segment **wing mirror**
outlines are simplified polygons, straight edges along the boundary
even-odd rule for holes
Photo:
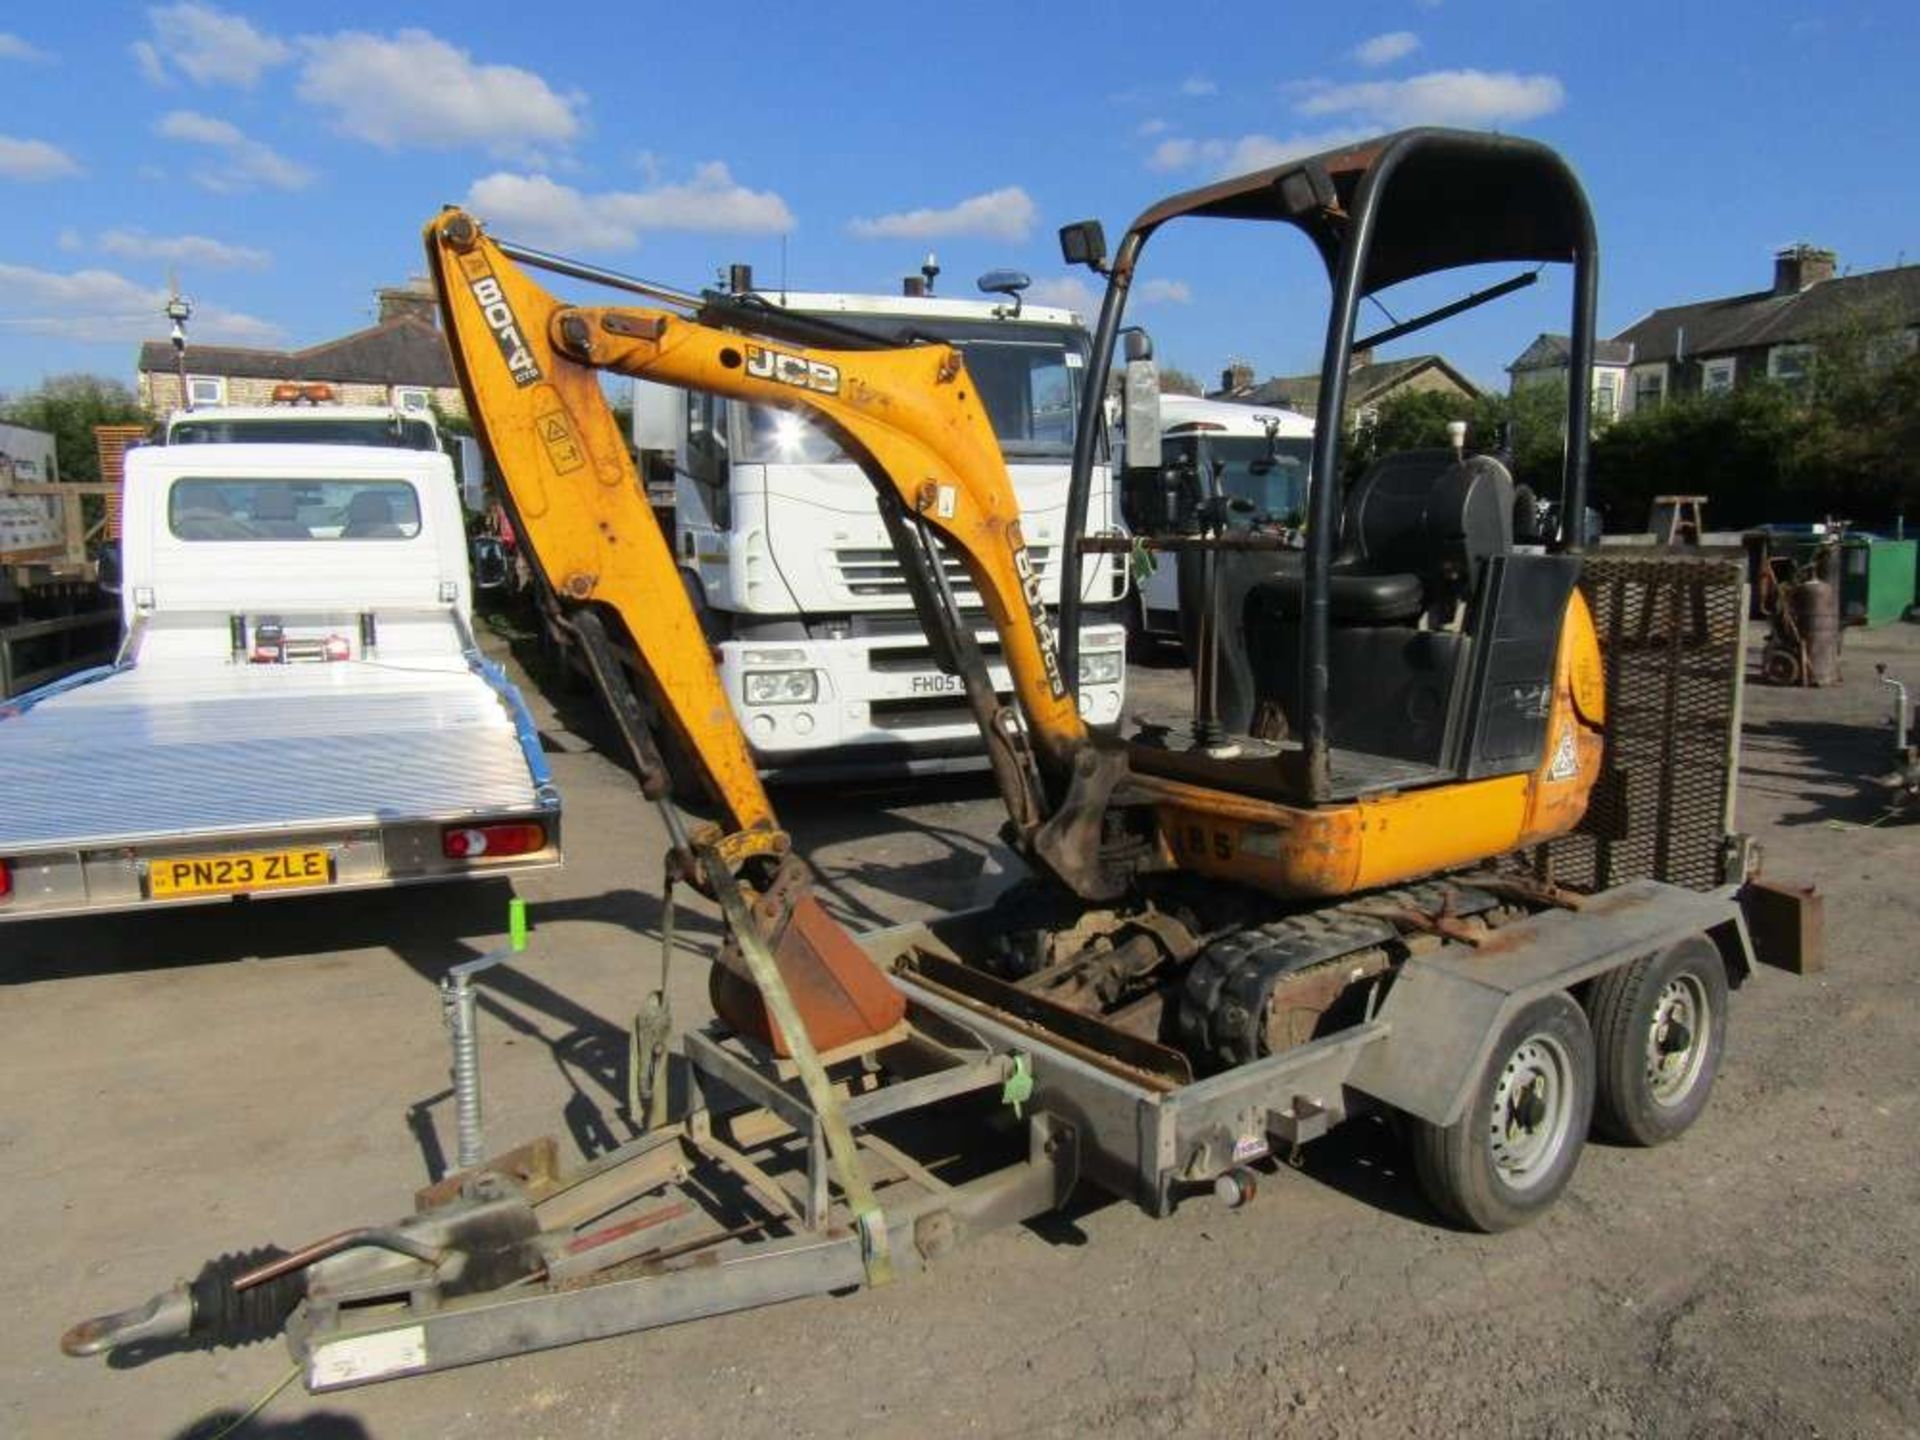
[[[1103,226],[1096,220],[1085,220],[1064,226],[1058,231],[1063,260],[1070,265],[1082,265],[1104,274],[1107,252]]]
[[[121,542],[116,540],[108,540],[101,543],[96,557],[97,581],[100,589],[107,594],[118,595],[122,588],[124,571]]]
[[[495,536],[475,536],[470,542],[470,558],[474,589],[483,592],[501,589],[507,585],[510,571],[503,543]]]
[[[1031,285],[1030,277],[1023,272],[1003,269],[988,272],[979,277],[977,285],[982,292],[988,294],[1004,294],[1012,300],[1011,310],[1001,307],[995,312],[1003,318],[1016,318],[1021,314],[1022,292]]]
[[[1126,354],[1123,397],[1126,441],[1125,461],[1127,469],[1156,469],[1162,464],[1159,385],[1151,338],[1144,330],[1133,326],[1126,331]]]

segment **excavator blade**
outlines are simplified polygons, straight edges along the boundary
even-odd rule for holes
[[[816,1052],[825,1054],[888,1034],[905,1018],[905,998],[875,963],[809,891],[802,891],[784,907],[785,913],[771,944],[774,962],[790,994]],[[713,967],[711,997],[717,1014],[734,1030],[767,1043],[779,1057],[791,1056],[791,1047],[754,985],[726,963]],[[763,903],[755,912],[763,917],[769,907]]]

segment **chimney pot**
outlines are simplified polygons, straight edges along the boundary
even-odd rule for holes
[[[1836,253],[1804,242],[1776,251],[1773,294],[1781,296],[1797,294],[1834,276],[1837,264]]]
[[[378,321],[382,325],[401,319],[415,320],[437,328],[438,322],[438,307],[435,297],[424,281],[414,281],[405,286],[384,288],[377,291]]]

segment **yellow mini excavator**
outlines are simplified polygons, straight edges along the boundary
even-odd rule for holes
[[[722,1023],[682,1037],[691,1100],[673,1121],[570,1173],[530,1146],[443,1181],[398,1224],[220,1260],[145,1306],[75,1326],[64,1343],[76,1355],[157,1339],[235,1340],[285,1325],[315,1390],[840,1289],[930,1264],[965,1235],[1054,1208],[1084,1178],[1160,1214],[1200,1186],[1238,1204],[1254,1187],[1248,1164],[1370,1110],[1403,1117],[1426,1192],[1456,1222],[1493,1231],[1537,1216],[1567,1185],[1589,1126],[1646,1146],[1680,1134],[1705,1106],[1724,1041],[1727,994],[1755,957],[1738,901],[1749,853],[1729,832],[1742,638],[1739,567],[1692,555],[1599,561],[1583,556],[1598,245],[1583,193],[1564,161],[1543,146],[1509,137],[1415,129],[1223,181],[1149,207],[1109,255],[1098,224],[1066,226],[1062,253],[1107,277],[1076,436],[1060,613],[1047,609],[991,424],[959,352],[786,311],[749,295],[680,293],[499,240],[459,209],[436,215],[424,238],[461,384],[533,563],[612,711],[673,841],[668,873],[715,898],[727,924],[713,998]],[[782,408],[825,430],[869,477],[934,654],[964,685],[1026,874],[987,907],[855,939],[821,907],[768,802],[687,592],[600,387],[612,372]],[[1143,247],[1167,224],[1259,222],[1304,235],[1332,280],[1305,525],[1281,534],[1235,527],[1208,467],[1162,474],[1149,344],[1122,322]],[[1464,444],[1383,456],[1343,485],[1342,424],[1352,354],[1523,288],[1548,263],[1571,268],[1570,371],[1558,534],[1515,533],[1515,483],[1500,459]],[[1155,543],[1175,553],[1197,643],[1193,721],[1114,738],[1088,732],[1075,697],[1080,557],[1128,541],[1083,537],[1111,369],[1125,333],[1129,489],[1194,499],[1195,523]],[[1490,262],[1530,269],[1370,337],[1357,336],[1362,299],[1401,282]],[[674,802],[653,729],[664,726],[719,809],[718,824],[690,826]],[[533,281],[533,268],[636,293],[643,304],[577,306]],[[976,637],[982,617],[996,634],[1012,693],[997,693]]]
[[[1216,616],[1202,667],[1258,681],[1209,689],[1211,713],[1119,743],[1095,740],[1079,716],[1071,683],[1078,590],[1069,576],[1059,624],[1044,606],[990,422],[958,353],[939,343],[906,346],[740,296],[653,291],[654,307],[585,308],[561,301],[530,279],[527,266],[634,284],[494,239],[468,214],[447,211],[427,226],[426,244],[470,411],[497,465],[519,531],[625,724],[650,795],[668,796],[657,752],[611,656],[630,652],[657,712],[723,806],[723,828],[693,836],[665,804],[683,868],[722,891],[744,872],[755,918],[817,1047],[830,1050],[898,1023],[899,997],[807,893],[806,874],[777,827],[670,549],[654,521],[599,383],[607,371],[793,410],[831,433],[868,473],[936,655],[965,683],[1009,817],[1009,839],[1051,888],[1082,904],[1127,905],[1179,878],[1186,905],[1255,919],[1480,863],[1568,832],[1581,817],[1599,766],[1605,694],[1594,624],[1577,587],[1579,535],[1521,552],[1513,542],[1514,482],[1497,458],[1443,449],[1387,457],[1340,498],[1339,416],[1361,294],[1431,271],[1502,259],[1573,263],[1575,370],[1592,344],[1593,231],[1573,177],[1537,147],[1451,137],[1445,144],[1361,146],[1275,178],[1265,172],[1167,201],[1142,217],[1109,267],[1094,227],[1068,227],[1075,253],[1112,277],[1078,441],[1069,525],[1083,525],[1103,385],[1131,275],[1147,237],[1176,217],[1227,216],[1294,224],[1322,250],[1337,279],[1304,549],[1210,554],[1205,539],[1188,547],[1215,575]],[[997,696],[937,554],[956,556],[999,638],[1014,693]],[[745,964],[721,968],[715,998],[730,1021],[787,1043],[780,1025],[762,1016]],[[1574,386],[1562,513],[1582,516],[1589,398]],[[1129,415],[1129,441],[1158,465],[1153,414]],[[1264,1047],[1244,1034],[1215,1043],[1203,1066]],[[1438,236],[1429,224],[1443,206],[1472,214],[1473,224]],[[1021,933],[1038,937],[1060,912],[1044,905]],[[1223,889],[1211,904],[1196,880]]]

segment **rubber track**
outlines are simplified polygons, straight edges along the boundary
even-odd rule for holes
[[[1396,940],[1409,928],[1365,911],[1393,907],[1462,919],[1497,907],[1501,902],[1492,895],[1462,884],[1432,881],[1374,893],[1232,932],[1209,943],[1194,960],[1183,983],[1178,1020],[1181,1045],[1199,1067],[1217,1072],[1259,1058],[1263,1049],[1268,1002],[1275,985],[1287,975]]]

